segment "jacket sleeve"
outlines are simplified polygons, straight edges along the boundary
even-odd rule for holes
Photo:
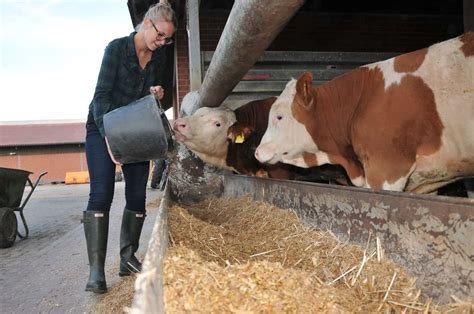
[[[118,71],[120,57],[119,56],[119,49],[115,42],[113,41],[106,47],[101,66],[91,107],[95,122],[102,136],[105,137],[103,122],[103,116],[113,108],[112,101],[112,92]]]

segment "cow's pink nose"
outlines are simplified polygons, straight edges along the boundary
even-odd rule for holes
[[[259,153],[257,149],[255,152],[255,158],[258,160],[260,160],[259,155]]]
[[[262,147],[258,147],[255,152],[255,158],[262,163],[264,163],[272,159],[273,155],[269,150]]]
[[[181,121],[177,120],[173,123],[173,127],[174,129],[179,131],[185,129],[186,127],[186,123],[185,123]]]
[[[263,162],[267,161],[264,159],[266,158],[262,158],[262,154],[260,152],[261,149],[257,148],[255,151],[255,157],[258,161]]]

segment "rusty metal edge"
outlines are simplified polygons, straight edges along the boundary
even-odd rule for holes
[[[223,196],[234,197],[249,195],[255,200],[269,203],[281,208],[294,210],[305,223],[323,230],[329,230],[342,240],[365,246],[370,233],[373,239],[379,237],[388,258],[404,267],[409,274],[417,278],[417,285],[429,296],[441,302],[450,302],[452,294],[463,299],[474,296],[474,200],[470,199],[380,191],[305,182],[265,179],[234,175],[224,175],[224,189]]]
[[[170,202],[170,190],[168,182],[165,187],[151,235],[143,264],[143,270],[137,277],[135,284],[135,292],[132,307],[129,312],[132,313],[147,313],[158,314],[165,313],[164,306],[164,294],[163,267],[164,259],[168,245],[168,227],[167,222],[168,210]]]

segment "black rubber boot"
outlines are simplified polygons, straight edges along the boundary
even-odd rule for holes
[[[141,212],[132,211],[125,208],[123,213],[120,237],[120,256],[121,258],[120,263],[119,276],[128,276],[133,273],[137,273],[141,271],[142,265],[135,256],[135,252],[138,250],[140,237],[144,221],[146,214]]]
[[[109,212],[89,211],[84,211],[83,221],[85,234],[87,245],[87,249],[90,268],[90,276],[85,290],[97,293],[103,293],[107,292],[107,288],[104,269],[107,247],[109,220]]]

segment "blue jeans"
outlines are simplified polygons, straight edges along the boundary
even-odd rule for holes
[[[99,131],[90,113],[88,119],[86,126],[86,139],[85,144],[87,163],[89,171],[90,185],[90,192],[87,210],[109,212],[111,206],[114,194],[115,178],[115,172],[116,166],[112,161],[108,153],[106,144]],[[139,212],[145,212],[146,190],[150,165],[148,161],[144,162],[123,165],[122,168],[125,184],[125,189],[126,209]]]

